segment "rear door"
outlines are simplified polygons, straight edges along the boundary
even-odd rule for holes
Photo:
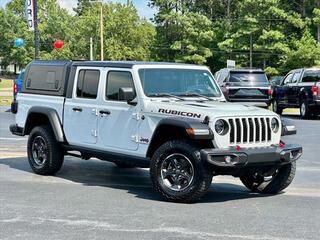
[[[269,82],[264,72],[260,72],[230,71],[228,91],[229,93],[229,100],[234,101],[267,101],[269,98],[268,92],[269,88]]]
[[[98,135],[98,97],[100,78],[102,77],[103,69],[94,67],[79,67],[76,72],[72,98],[67,98],[65,103],[64,114],[64,130],[67,139],[70,145],[84,146],[84,147],[96,144]]]

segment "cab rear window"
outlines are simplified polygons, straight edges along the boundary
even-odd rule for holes
[[[302,77],[302,82],[316,82],[320,81],[320,70],[307,70],[304,74],[303,79]]]

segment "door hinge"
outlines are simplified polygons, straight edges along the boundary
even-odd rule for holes
[[[96,130],[91,130],[91,135],[95,137],[99,136],[98,135],[98,131]]]
[[[139,143],[139,136],[137,135],[132,135],[131,138],[132,141],[138,143]]]
[[[92,114],[96,116],[98,116],[98,109],[92,109]]]
[[[140,113],[133,113],[132,116],[132,118],[136,119],[137,121],[142,119],[142,114]]]

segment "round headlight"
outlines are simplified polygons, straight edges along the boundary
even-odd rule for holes
[[[271,128],[274,133],[278,132],[279,128],[279,122],[276,118],[272,118],[271,123]]]
[[[225,135],[228,131],[228,124],[225,120],[219,119],[221,120],[217,120],[215,124],[215,131],[220,135]]]

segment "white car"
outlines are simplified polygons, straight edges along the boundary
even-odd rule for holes
[[[93,157],[113,162],[120,167],[149,167],[154,188],[168,200],[178,202],[194,202],[206,193],[212,181],[212,177],[218,175],[230,175],[240,178],[244,185],[253,191],[263,193],[278,193],[287,187],[294,178],[297,159],[301,156],[302,149],[299,145],[284,144],[281,140],[281,135],[295,133],[294,126],[284,126],[277,114],[264,109],[226,102],[221,91],[207,67],[194,65],[163,63],[128,62],[106,62],[34,61],[27,66],[21,92],[17,97],[18,110],[16,116],[16,123],[10,126],[11,133],[18,135],[29,135],[28,146],[28,157],[30,165],[35,173],[44,175],[53,174],[60,170],[65,154],[88,159]]]

